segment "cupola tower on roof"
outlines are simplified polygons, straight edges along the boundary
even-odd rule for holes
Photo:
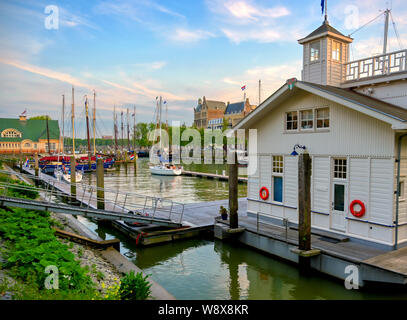
[[[304,38],[298,40],[299,44],[303,45],[303,61],[302,80],[309,82],[325,85],[339,86],[342,81],[342,77],[344,72],[343,68],[343,64],[348,61],[349,55],[349,44],[352,43],[353,39],[344,35],[330,25],[326,18],[321,26]]]

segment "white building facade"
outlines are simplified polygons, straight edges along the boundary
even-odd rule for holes
[[[399,58],[396,63],[394,52],[373,58],[371,65],[382,73],[365,73],[364,60],[356,63],[348,62],[348,48],[352,39],[341,34],[325,21],[321,27],[299,42],[304,46],[303,81],[291,79],[266,100],[254,111],[236,125],[234,129],[257,129],[257,171],[248,178],[248,214],[259,215],[280,224],[285,218],[292,223],[298,223],[298,157],[292,154],[295,144],[305,146],[312,159],[311,194],[312,228],[331,232],[390,248],[407,243],[407,138],[399,139],[407,130],[407,91],[406,52],[397,54]],[[260,193],[261,188],[269,190],[267,198]],[[399,142],[401,147],[399,156]]]

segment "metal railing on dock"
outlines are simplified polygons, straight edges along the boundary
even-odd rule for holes
[[[21,198],[15,198],[8,195],[8,190],[21,191],[33,191],[41,194],[43,201],[30,200],[32,204],[32,208],[41,210],[41,208],[59,210],[67,210],[74,211],[65,213],[79,214],[83,212],[96,216],[101,219],[105,216],[110,220],[114,220],[115,215],[130,220],[154,224],[177,226],[182,225],[184,209],[184,204],[168,199],[151,196],[147,196],[131,192],[123,192],[117,189],[113,190],[80,183],[73,184],[76,188],[76,195],[72,196],[70,192],[71,184],[65,182],[45,174],[36,177],[30,173],[30,168],[24,170],[30,174],[19,173],[11,171],[0,170],[0,173],[12,176],[18,176],[21,180],[32,181],[34,185],[19,185],[6,181],[0,182],[0,198],[1,202],[13,203],[13,198],[18,202]],[[104,202],[105,210],[97,209],[99,202]],[[63,198],[69,205],[58,202],[58,198]],[[104,198],[98,197],[98,191],[104,191]],[[45,189],[39,186],[45,184]],[[26,202],[25,207],[30,206]]]

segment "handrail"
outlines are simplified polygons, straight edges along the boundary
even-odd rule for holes
[[[45,199],[49,202],[53,201],[53,197],[62,197],[69,198],[80,203],[80,208],[84,205],[90,207],[92,203],[96,204],[97,202],[102,200],[107,204],[111,204],[114,212],[131,212],[134,214],[151,215],[154,220],[156,213],[161,213],[160,217],[164,216],[168,214],[168,218],[179,216],[179,221],[176,223],[182,223],[184,207],[184,203],[174,201],[169,199],[151,196],[147,196],[132,192],[122,192],[85,184],[83,182],[74,184],[77,190],[75,198],[68,193],[62,191],[57,187],[66,183],[47,175],[41,174],[38,178],[30,174],[25,174],[12,171],[0,170],[1,173],[22,178],[26,178],[31,180],[45,182],[46,184],[46,189],[29,185],[22,185],[0,182],[0,186],[6,189],[10,188],[31,191],[37,191],[42,193]],[[96,195],[98,190],[104,191],[105,197],[101,198]],[[147,205],[151,199],[151,206]],[[157,207],[160,202],[161,206]]]
[[[351,81],[355,81],[368,78],[380,77],[381,76],[388,75],[400,72],[407,72],[407,49],[405,49],[383,54],[382,54],[348,62],[342,64],[342,69],[345,68],[345,69],[342,81],[345,83]]]

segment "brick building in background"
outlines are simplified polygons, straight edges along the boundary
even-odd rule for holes
[[[48,153],[48,149],[47,120],[39,119],[29,119],[24,115],[20,115],[19,119],[0,118],[0,154],[40,153]],[[48,120],[50,150],[52,154],[60,151],[60,132],[59,125],[57,120]]]

